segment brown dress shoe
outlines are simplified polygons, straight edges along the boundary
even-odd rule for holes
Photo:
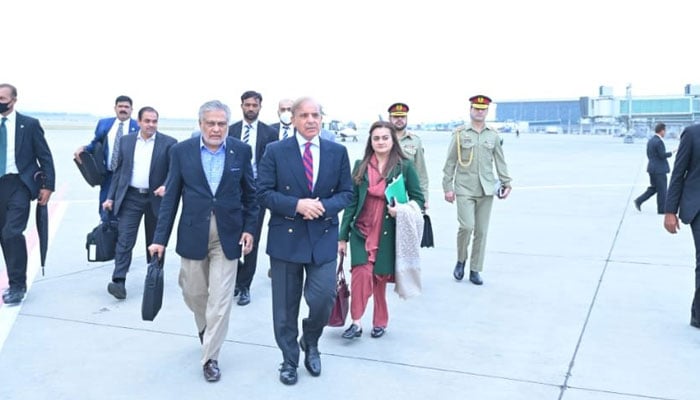
[[[220,380],[221,374],[218,364],[217,360],[210,359],[203,365],[203,374],[206,381],[211,382],[215,382]]]

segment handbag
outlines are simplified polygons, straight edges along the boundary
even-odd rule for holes
[[[85,181],[92,187],[103,184],[104,176],[106,172],[104,164],[103,146],[103,142],[97,142],[92,152],[84,151],[79,154],[80,162],[74,159],[74,161]]]
[[[116,223],[111,223],[103,220],[97,227],[87,234],[86,239],[87,260],[90,262],[109,261],[115,258],[117,238],[117,228]]]
[[[423,214],[424,224],[423,229],[423,233],[420,246],[423,248],[434,247],[434,242],[433,231],[431,222],[430,218],[427,214]]]
[[[154,255],[148,265],[144,286],[141,311],[143,320],[148,321],[153,321],[161,308],[164,288],[164,277],[163,264],[157,255]]]
[[[333,327],[341,327],[345,325],[345,323],[349,308],[349,300],[350,292],[344,275],[343,264],[344,256],[341,253],[336,276],[336,298],[328,322],[328,326]]]

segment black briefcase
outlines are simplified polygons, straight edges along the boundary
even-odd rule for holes
[[[104,159],[103,146],[101,142],[98,142],[94,147],[93,152],[84,151],[79,154],[80,163],[74,159],[74,161],[86,182],[92,187],[102,184],[106,172],[104,164]]]
[[[164,285],[164,274],[162,262],[157,255],[152,257],[151,261],[148,265],[144,286],[141,313],[142,311],[142,319],[146,321],[153,321],[161,308],[162,304]]]
[[[116,223],[102,222],[100,224],[87,234],[86,242],[87,258],[88,262],[108,261],[113,260],[115,257],[117,238],[117,228]]]
[[[431,221],[427,214],[423,214],[424,224],[424,228],[421,243],[421,247],[434,247],[434,242],[433,231]]]

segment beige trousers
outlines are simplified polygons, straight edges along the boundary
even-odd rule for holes
[[[220,243],[216,223],[213,213],[210,220],[208,256],[202,260],[194,260],[181,258],[181,268],[179,276],[179,282],[186,305],[193,311],[198,332],[204,330],[202,364],[206,363],[209,359],[218,360],[219,352],[227,334],[237,271],[237,260],[230,260],[225,257]]]
[[[483,268],[487,235],[493,201],[493,196],[483,196],[475,197],[462,195],[458,195],[457,198],[458,229],[457,240],[458,262],[466,262],[468,255],[468,250],[471,238],[473,233],[472,255],[470,261],[470,271],[482,272]]]

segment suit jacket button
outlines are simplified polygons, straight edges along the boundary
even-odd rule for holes
[[[285,190],[290,190],[290,186],[285,186]]]
[[[288,233],[293,233],[293,229],[291,228],[289,228],[288,231]]]
[[[387,235],[388,233],[389,232],[385,231],[384,230],[383,235]]]

